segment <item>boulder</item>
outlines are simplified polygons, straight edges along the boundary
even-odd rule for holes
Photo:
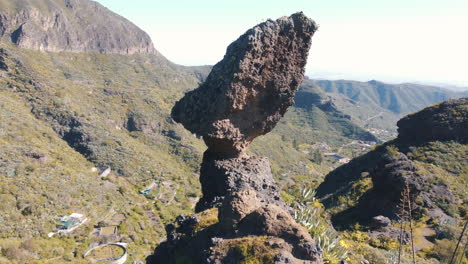
[[[407,116],[401,119],[397,122],[398,130],[398,137],[401,141],[416,143],[431,141],[437,141],[454,140],[460,142],[468,142],[468,98],[461,98],[459,99],[452,99],[426,108],[416,113]]]
[[[296,258],[306,260],[312,260],[316,261],[321,259],[321,250],[315,243],[308,231],[304,227],[297,223],[291,215],[286,211],[284,209],[273,204],[269,204],[254,211],[242,219],[242,220],[238,225],[238,232],[243,235],[264,235],[282,238],[291,245],[293,246],[292,254]]]
[[[317,28],[316,24],[302,13],[296,13],[289,17],[283,17],[275,21],[269,20],[256,26],[248,31],[229,46],[223,59],[215,65],[204,83],[197,89],[187,93],[181,100],[177,102],[172,110],[172,116],[175,121],[183,124],[186,129],[202,137],[210,150],[231,157],[243,153],[252,140],[271,131],[286,111],[293,103],[294,96],[303,78],[304,72],[312,37]]]
[[[373,227],[375,229],[379,229],[387,227],[391,225],[391,220],[387,217],[380,215],[372,218],[371,227]]]

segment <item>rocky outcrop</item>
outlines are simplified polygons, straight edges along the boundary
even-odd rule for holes
[[[356,159],[327,175],[325,181],[318,187],[318,198],[328,207],[335,206],[336,197],[343,196],[356,200],[356,204],[332,216],[333,225],[339,229],[346,229],[358,222],[360,224],[375,229],[386,226],[386,220],[399,220],[402,212],[402,201],[409,198],[412,205],[412,215],[417,219],[423,215],[432,216],[437,215],[442,219],[451,219],[446,214],[439,214],[441,211],[439,203],[440,197],[444,197],[450,204],[455,201],[454,196],[446,186],[435,182],[431,175],[425,175],[425,172],[419,170],[415,163],[407,157],[404,153],[387,151],[384,146],[361,157],[361,160]],[[339,183],[342,172],[351,178],[358,173],[361,175],[366,174],[372,181],[364,192],[360,189],[364,188],[362,182],[366,180],[358,178]],[[335,193],[329,193],[330,185],[335,185]],[[354,196],[362,192],[358,198]]]
[[[348,229],[357,223],[366,228],[372,238],[382,236],[398,240],[402,232],[393,223],[410,219],[417,221],[428,219],[428,225],[435,225],[439,223],[453,223],[457,221],[457,210],[463,202],[458,191],[454,186],[459,183],[463,176],[463,169],[445,174],[443,168],[453,169],[452,164],[464,164],[466,157],[463,144],[452,142],[439,142],[445,139],[429,138],[437,142],[422,142],[416,140],[409,142],[400,138],[388,142],[363,156],[359,157],[329,173],[317,190],[317,198],[328,208],[340,208],[339,212],[332,215],[333,226],[340,230]],[[447,149],[447,146],[460,146],[461,151]],[[457,112],[461,113],[466,106],[461,104]],[[418,130],[417,124],[421,120],[414,120],[414,129]],[[404,241],[409,241],[409,233],[404,235]],[[446,113],[437,113],[443,115],[449,115]],[[424,133],[433,133],[429,130]],[[439,157],[444,157],[445,161]]]
[[[222,61],[216,64],[204,83],[197,89],[186,94],[173,108],[172,115],[175,121],[183,124],[186,129],[203,137],[210,150],[214,152],[236,156],[244,152],[251,141],[256,137],[270,132],[289,107],[293,104],[294,95],[302,80],[313,33],[317,28],[312,20],[304,19],[304,15],[294,15],[290,17],[284,17],[274,21],[270,20],[251,29],[230,45]]]
[[[149,258],[149,263],[175,263],[180,257],[192,260],[188,263],[238,263],[250,257],[245,255],[254,252],[254,258],[264,263],[322,263],[321,251],[305,228],[298,224],[290,214],[290,209],[280,197],[278,188],[273,179],[269,162],[267,158],[251,157],[246,153],[246,149],[253,139],[272,130],[294,100],[295,94],[302,80],[312,36],[317,28],[316,24],[302,13],[296,13],[289,17],[283,17],[275,21],[269,20],[249,30],[229,46],[223,60],[216,64],[204,83],[197,89],[186,94],[173,108],[172,117],[193,133],[202,136],[208,148],[204,154],[200,172],[203,196],[195,207],[198,214],[191,217],[179,217],[175,223],[168,226],[167,240],[157,248],[153,257]],[[206,222],[202,215],[212,208],[218,208],[217,223],[200,230],[200,223]]]
[[[0,70],[4,71],[8,71],[9,69],[9,68],[5,61],[6,51],[4,49],[0,49]]]
[[[35,50],[57,52],[65,51],[70,52],[91,52],[125,54],[150,53],[157,53],[149,36],[131,22],[109,10],[96,2],[87,0],[46,0],[42,1],[30,0],[23,1],[7,0],[2,2],[0,10],[0,37],[7,39],[20,47]]]
[[[409,115],[399,120],[397,124],[399,134],[398,139],[409,142],[419,142],[453,140],[460,142],[468,142],[468,98],[462,98],[460,99],[452,99],[427,108],[414,114]]]
[[[406,187],[410,188],[411,199],[414,203],[415,197],[419,196],[425,183],[426,179],[418,175],[416,166],[402,152],[394,155],[385,155],[383,163],[374,169],[370,170],[370,174],[373,184],[373,189],[366,194],[366,198],[362,199],[357,209],[361,211],[361,215],[373,221],[372,217],[380,215],[396,219],[400,209]]]

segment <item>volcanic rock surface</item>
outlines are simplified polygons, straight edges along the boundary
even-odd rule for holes
[[[285,113],[288,107],[292,105],[295,93],[303,78],[305,65],[311,44],[311,38],[317,27],[313,21],[300,13],[287,17],[283,17],[275,21],[269,20],[249,30],[229,46],[223,60],[216,64],[204,83],[197,89],[186,94],[173,108],[172,116],[175,121],[183,124],[186,129],[203,137],[211,152],[227,155],[236,156],[244,152],[250,142],[256,137],[270,132]]]
[[[302,80],[312,37],[317,28],[316,24],[302,13],[297,13],[287,17],[282,17],[275,21],[269,20],[252,28],[229,46],[223,60],[216,64],[204,83],[197,89],[186,94],[173,108],[171,117],[193,133],[202,136],[208,148],[204,154],[200,172],[203,196],[196,206],[197,214],[189,217],[181,216],[175,222],[167,226],[167,241],[160,244],[154,255],[148,259],[148,263],[174,263],[185,258],[190,259],[192,263],[239,263],[247,258],[246,253],[238,248],[251,248],[255,258],[263,263],[322,263],[321,251],[306,229],[297,223],[291,215],[291,208],[281,199],[278,188],[273,179],[268,158],[252,157],[246,154],[246,149],[253,139],[271,131],[293,103],[295,94]],[[216,224],[206,225],[209,213],[213,214],[214,207],[216,211]]]
[[[278,187],[273,179],[269,159],[261,157],[249,157],[220,159],[209,150],[205,152],[200,174],[200,179],[202,186],[203,196],[197,204],[196,211],[199,212],[220,205],[225,197],[244,189],[248,188],[254,190],[259,198],[266,203],[273,203],[283,208],[287,207],[281,199]]]

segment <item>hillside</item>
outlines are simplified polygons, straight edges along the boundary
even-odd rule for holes
[[[315,84],[322,88],[326,93],[336,93],[345,95],[349,98],[357,102],[361,102],[382,108],[396,114],[406,114],[417,111],[430,105],[452,98],[461,97],[462,94],[438,87],[423,85],[409,83],[397,84],[389,84],[373,80],[372,81],[364,82],[341,80],[337,81],[321,80],[314,80]]]
[[[129,243],[129,261],[141,260],[152,251],[163,237],[164,225],[180,214],[191,211],[200,194],[197,172],[204,147],[202,141],[173,122],[169,114],[174,102],[205,79],[210,67],[186,67],[174,64],[158,53],[151,51],[151,42],[139,42],[143,47],[130,48],[142,33],[131,23],[91,1],[12,1],[0,0],[2,36],[0,43],[0,91],[2,98],[0,105],[0,149],[0,185],[1,216],[0,235],[1,261],[20,263],[42,260],[57,263],[72,261],[76,263],[84,262],[80,255],[93,244],[108,241],[121,241]],[[324,102],[306,102],[290,111],[273,132],[255,142],[251,147],[251,152],[271,158],[273,175],[289,193],[307,186],[314,187],[337,162],[322,155],[324,145],[332,151],[350,151],[340,147],[354,140],[364,140],[372,136],[349,121],[348,117]],[[58,223],[58,216],[73,213],[84,213],[89,220],[69,236],[48,238]],[[44,29],[41,23],[50,19],[50,13],[62,18],[65,24]],[[117,237],[111,238],[99,235],[99,227],[118,226]],[[72,23],[89,23],[100,33],[98,37]],[[21,41],[12,41],[11,34],[22,23],[33,26],[21,28]],[[76,41],[63,42],[63,32],[69,32],[69,36],[77,36]],[[99,175],[108,168],[112,170],[105,178]],[[48,45],[43,45],[41,37],[48,38]],[[149,194],[139,193],[151,186]],[[304,93],[316,93],[305,88]],[[106,18],[116,23],[106,23]],[[103,18],[94,18],[99,13]]]
[[[196,86],[198,82],[194,75],[160,57],[87,54],[73,54],[41,53],[7,46],[2,52],[5,70],[0,73],[4,76],[0,81],[0,90],[5,101],[2,105],[2,149],[7,148],[12,150],[1,154],[1,163],[2,191],[4,204],[19,204],[4,213],[2,220],[11,224],[1,226],[0,234],[3,238],[26,237],[33,236],[39,238],[53,230],[56,216],[70,212],[85,212],[92,220],[90,227],[123,212],[126,220],[119,225],[123,239],[131,238],[135,258],[142,258],[143,241],[160,236],[163,229],[162,223],[181,213],[177,208],[191,208],[197,194],[196,175],[197,168],[192,161],[197,161],[201,142],[175,125],[167,118],[169,109],[177,93],[181,95],[185,87]],[[156,206],[137,191],[158,180],[158,202]],[[112,168],[110,178],[101,179],[98,172],[91,172],[92,167]],[[12,188],[5,184],[13,180],[19,188]],[[22,209],[30,207],[33,213],[22,214]],[[85,233],[83,239],[98,239]],[[68,247],[74,245],[69,242],[62,242]],[[41,142],[35,147],[32,142]]]
[[[346,96],[346,95],[334,93],[326,93],[334,104],[336,108],[350,116],[352,122],[367,130],[382,141],[387,141],[395,138],[397,135],[396,123],[401,116],[401,114],[396,114],[386,109],[367,103],[355,101]]]
[[[178,99],[204,81],[211,70],[211,66],[187,67],[174,64],[155,50],[148,35],[125,19],[92,1],[82,0],[0,0],[0,150],[0,263],[34,263],[40,260],[52,263],[87,263],[80,255],[93,244],[118,240],[129,243],[129,262],[142,260],[154,249],[164,236],[164,225],[171,222],[179,214],[191,212],[200,195],[198,175],[201,156],[205,148],[201,140],[174,122],[170,116],[170,110]],[[295,98],[296,103],[270,133],[257,139],[248,150],[255,155],[269,157],[273,175],[290,203],[303,188],[315,188],[329,171],[342,163],[333,157],[353,157],[370,150],[369,143],[392,137],[391,133],[382,137],[369,132],[372,128],[386,129],[397,121],[396,114],[382,106],[321,89],[314,81],[305,79]],[[58,216],[81,212],[89,218],[88,222],[68,236],[47,237],[58,223]],[[114,227],[118,229],[116,237],[99,235],[100,227]],[[102,176],[108,167],[112,170],[108,176]]]
[[[462,97],[462,94],[438,87],[432,86],[409,83],[395,84],[389,84],[373,80],[366,82],[340,80],[338,81],[320,80],[313,81],[327,93],[337,93],[345,95],[349,98],[357,102],[361,102],[382,108],[396,114],[406,114],[417,111],[425,107],[451,98]]]
[[[468,115],[468,98],[449,100],[405,117],[398,122],[399,137],[378,147],[374,150],[329,173],[317,190],[317,195],[331,214],[333,223],[336,228],[352,233],[363,231],[367,232],[366,238],[359,241],[372,244],[377,248],[392,249],[391,243],[397,243],[399,228],[398,221],[404,220],[405,210],[401,202],[409,198],[411,202],[411,215],[415,229],[414,238],[419,257],[446,263],[451,256],[450,248],[454,248],[462,227],[462,219],[466,218],[468,195],[466,187],[468,182],[468,147],[467,143]],[[388,224],[380,225],[382,219],[388,219]],[[383,238],[387,241],[384,247]]]
[[[430,105],[452,98],[458,98],[466,96],[466,92],[457,92],[433,86],[410,83],[396,84],[390,84],[377,81],[362,82],[347,80],[310,80],[329,96],[338,110],[347,114],[351,117],[351,121],[370,132],[381,140],[386,141],[393,139],[397,136],[397,131],[396,122],[405,115],[419,110]]]
[[[66,160],[59,165],[69,168],[72,175],[79,164],[73,163],[78,160],[90,162],[83,171],[88,173],[77,185],[89,185],[89,177],[100,184],[99,175],[90,171],[92,167],[111,167],[115,176],[124,176],[125,186],[135,192],[156,179],[176,187],[179,202],[196,200],[197,189],[184,187],[195,179],[202,148],[201,141],[184,131],[169,118],[169,110],[174,101],[181,96],[186,89],[198,85],[197,74],[190,68],[177,66],[156,55],[145,56],[139,55],[126,56],[77,53],[43,53],[20,49],[4,43],[1,56],[3,64],[1,84],[2,95],[9,104],[3,104],[2,130],[20,136],[17,132],[21,127],[25,136],[17,139],[2,133],[2,146],[8,145],[16,154],[5,152],[1,154],[3,159],[11,161],[12,155],[25,161],[2,163],[1,175],[6,177],[15,171],[27,174],[20,167],[39,167],[32,177],[42,182],[37,194],[30,193],[29,203],[34,203],[37,195],[54,191],[42,188],[61,175],[49,167],[55,166],[55,162],[40,163],[34,158],[25,158],[31,151],[40,156],[49,156],[45,145],[35,150],[22,150],[29,140],[38,140],[35,130],[22,128],[27,127],[35,128],[37,122],[48,129],[47,137],[64,144],[63,155],[74,157],[64,153],[71,152],[80,157],[71,164]],[[283,177],[286,183],[300,175],[307,177],[303,180],[319,179],[329,168],[327,161],[322,165],[311,161],[312,153],[304,152],[318,141],[337,147],[353,139],[374,138],[353,124],[342,113],[329,111],[321,104],[314,106],[311,101],[309,107],[316,107],[313,111],[303,111],[304,104],[287,113],[286,121],[278,125],[274,132],[258,141],[277,142],[277,145],[256,143],[251,147],[253,152],[272,158],[275,175]],[[46,225],[50,229],[52,216],[64,212],[54,202],[49,205],[53,213],[49,218],[32,223],[34,227]],[[12,221],[20,227],[24,221],[30,221],[27,217],[19,221]],[[16,197],[20,191],[4,190]],[[161,210],[170,211],[173,206],[163,205]],[[330,139],[326,133],[337,134]],[[27,113],[30,118],[19,118]],[[135,203],[147,200],[143,197]],[[191,205],[186,203],[185,208],[189,209]],[[83,210],[77,205],[74,210]]]
[[[37,50],[58,52],[62,51],[75,52],[92,52],[126,54],[154,54],[158,52],[154,49],[151,39],[146,33],[124,18],[110,11],[97,2],[85,0],[0,0],[0,38],[13,43],[23,48]]]

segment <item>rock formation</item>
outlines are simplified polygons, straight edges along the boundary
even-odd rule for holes
[[[398,239],[400,235],[395,225],[389,225],[389,221],[395,222],[408,217],[409,206],[411,203],[411,218],[416,221],[421,221],[427,217],[430,223],[441,223],[456,222],[458,216],[456,212],[464,202],[459,193],[459,186],[466,174],[466,166],[460,165],[466,163],[466,151],[465,146],[468,139],[468,98],[449,100],[426,108],[416,113],[407,116],[398,121],[398,138],[388,142],[336,169],[328,174],[318,188],[316,197],[328,208],[340,208],[340,211],[332,215],[333,226],[339,230],[348,229],[358,223],[368,229],[371,237],[382,235],[394,239]],[[341,202],[341,197],[345,197],[350,202],[346,203]]]
[[[71,52],[90,52],[123,54],[150,53],[157,53],[149,36],[143,31],[126,19],[110,11],[97,2],[86,0],[44,0],[40,1],[32,0],[17,1],[13,0],[5,0],[0,3],[0,38],[8,39],[19,47],[36,50],[58,52],[64,51]]]
[[[399,134],[398,139],[410,142],[422,142],[434,140],[438,140],[442,141],[449,140],[454,140],[460,142],[468,142],[468,121],[468,112],[467,108],[468,102],[468,98],[463,98],[459,99],[451,99],[413,114],[407,116],[398,121],[397,125]]]
[[[203,195],[196,207],[197,214],[191,217],[180,216],[175,223],[167,226],[167,240],[158,247],[149,263],[174,263],[183,256],[193,263],[239,263],[246,258],[245,253],[239,248],[253,247],[255,254],[263,263],[322,263],[321,251],[305,228],[296,223],[291,214],[291,210],[281,198],[277,187],[273,179],[269,161],[265,158],[249,156],[245,151],[254,138],[270,132],[292,104],[297,89],[302,80],[312,37],[317,28],[316,24],[302,13],[296,13],[289,17],[282,17],[275,21],[269,20],[252,28],[229,46],[223,60],[216,64],[204,83],[197,89],[186,94],[173,108],[172,117],[193,133],[202,136],[208,148],[204,154],[200,175]],[[217,223],[208,227],[203,228],[207,212],[217,214]]]
[[[251,29],[230,45],[222,61],[215,65],[204,84],[197,89],[186,94],[173,108],[172,115],[175,121],[183,124],[186,129],[203,137],[210,151],[236,158],[244,153],[250,142],[256,137],[270,132],[289,107],[293,104],[294,95],[303,77],[312,34],[316,27],[312,21],[304,19],[303,15],[294,15],[288,18],[281,18],[276,21],[270,20]]]

